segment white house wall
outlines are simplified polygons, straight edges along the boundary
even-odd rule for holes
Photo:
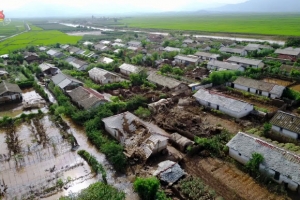
[[[295,139],[298,139],[298,134],[294,132],[288,131],[290,130],[282,129],[282,131],[280,131],[280,127],[273,125],[272,126],[272,130],[287,137]]]

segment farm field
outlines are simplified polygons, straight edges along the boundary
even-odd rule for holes
[[[67,26],[56,23],[50,23],[42,21],[33,21],[32,24],[44,30],[57,30],[65,32],[66,31],[73,31],[78,30],[78,28],[72,27]]]
[[[57,31],[30,31],[17,36],[12,38],[10,38],[4,41],[0,42],[0,54],[5,54],[17,49],[24,48],[29,45],[49,45],[58,43],[69,44],[75,44],[80,40],[83,38],[80,36],[70,36],[61,32]]]
[[[121,21],[129,27],[139,28],[154,29],[174,30],[197,31],[210,32],[233,33],[251,34],[268,35],[296,36],[300,36],[300,26],[299,28],[300,15],[285,15],[281,14],[275,15],[269,15],[265,14],[257,15],[254,14],[250,15],[243,15],[226,14],[222,15],[207,15],[181,16],[162,16],[140,17],[126,18]]]
[[[8,36],[13,35],[19,33],[23,31],[25,31],[25,29],[24,22],[22,21],[12,21],[11,23],[5,26],[4,27],[2,23],[0,23],[0,39],[2,35],[3,36]]]

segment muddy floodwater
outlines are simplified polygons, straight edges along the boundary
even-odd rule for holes
[[[63,139],[61,133],[62,130],[54,124],[48,115],[40,119],[34,119],[29,122],[26,122],[14,128],[7,128],[0,130],[0,192],[5,194],[4,200],[17,199],[31,199],[31,197],[50,200],[57,199],[62,196],[78,192],[96,181],[102,181],[101,176],[97,176],[93,173],[88,165],[77,153],[78,150],[84,149],[94,155],[100,163],[102,163],[107,172],[107,177],[108,183],[125,192],[128,199],[137,199],[137,195],[133,192],[132,185],[125,176],[118,177],[112,167],[108,162],[103,154],[99,153],[88,141],[83,129],[72,124],[70,120],[66,120],[71,128],[67,131],[74,135],[81,147],[76,151],[71,151],[71,146],[69,141]],[[62,180],[66,183],[63,189],[57,188],[57,180]]]
[[[292,83],[291,81],[287,81],[279,79],[271,78],[266,78],[262,80],[265,82],[271,83],[284,86],[288,86],[292,84]]]

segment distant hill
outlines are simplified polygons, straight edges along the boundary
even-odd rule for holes
[[[290,12],[300,12],[300,1],[298,0],[250,0],[243,3],[235,4],[229,4],[218,8],[210,9],[214,11],[229,12],[269,12],[267,13],[274,12],[281,12],[285,13]]]

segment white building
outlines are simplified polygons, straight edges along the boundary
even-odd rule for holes
[[[280,184],[285,184],[290,190],[295,191],[299,190],[300,178],[299,174],[300,162],[300,156],[280,148],[259,138],[240,132],[230,140],[227,145],[229,148],[229,155],[240,163],[245,164],[252,158],[252,153],[258,153],[262,155],[264,159],[259,167],[259,171],[273,179],[276,182]]]
[[[169,46],[165,48],[164,47],[164,51],[169,52],[179,52],[182,50],[179,48],[169,47]]]
[[[251,67],[256,69],[261,68],[265,67],[264,66],[264,64],[262,60],[259,60],[246,58],[234,56],[233,56],[229,58],[228,57],[227,62],[234,63],[240,65],[241,65],[246,68]]]
[[[265,82],[248,78],[242,77],[238,77],[233,83],[232,87],[233,87],[237,89],[249,92],[255,94],[260,95],[274,99],[276,98],[280,98],[282,95],[285,89],[285,87],[283,86]]]
[[[105,125],[105,130],[116,139],[124,146],[125,154],[129,157],[133,157],[137,156],[142,158],[146,160],[152,155],[161,151],[167,147],[168,142],[167,133],[155,125],[150,123],[145,122],[129,112],[125,112],[117,115],[102,119]]]
[[[174,57],[175,61],[177,64],[190,65],[198,65],[199,63],[199,58],[197,56],[189,55],[178,55]]]
[[[142,46],[142,43],[139,41],[131,41],[126,44],[130,47],[134,47],[138,48]]]
[[[120,72],[125,75],[129,75],[133,73],[138,73],[142,70],[138,67],[130,64],[123,63],[125,64],[123,64],[118,68],[120,68]]]
[[[270,122],[272,125],[272,130],[287,137],[300,140],[300,118],[292,114],[287,113],[280,111],[279,110],[271,120]]]
[[[234,99],[224,96],[220,94],[209,91],[201,88],[193,95],[200,104],[206,107],[221,111],[226,114],[235,118],[241,118],[247,116],[254,109],[253,105],[249,104],[249,103]]]
[[[233,70],[244,71],[244,68],[240,65],[238,65],[230,63],[220,61],[216,60],[212,60],[207,63],[207,69],[212,70]]]
[[[204,52],[197,52],[193,55],[198,56],[198,58],[205,61],[216,60],[217,60],[218,56],[219,58],[220,56],[219,54],[215,54]]]
[[[108,71],[107,71],[103,69],[97,68],[96,67],[88,71],[89,75],[90,78],[95,82],[101,84],[105,84],[117,82],[121,81],[121,78],[117,75]]]

